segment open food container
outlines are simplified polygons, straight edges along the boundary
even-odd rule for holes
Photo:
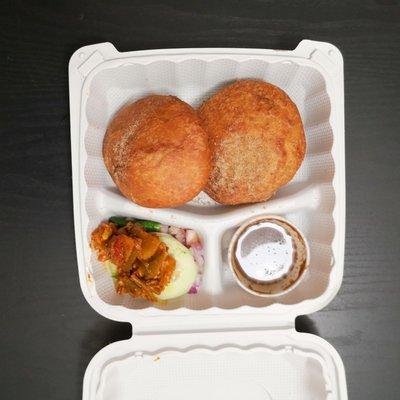
[[[315,335],[295,332],[295,317],[321,310],[334,298],[341,284],[343,272],[345,220],[345,175],[343,62],[340,50],[328,43],[303,40],[293,51],[221,48],[152,50],[119,53],[110,42],[82,47],[72,55],[69,68],[72,162],[75,230],[80,283],[85,298],[96,311],[107,318],[132,323],[132,338],[106,346],[90,362],[84,378],[83,400],[135,399],[265,399],[279,400],[298,399],[347,400],[345,376],[342,361],[330,344]],[[149,209],[134,204],[120,194],[105,168],[102,157],[102,141],[109,121],[122,105],[151,93],[175,95],[195,107],[222,85],[239,78],[257,78],[275,84],[287,93],[299,109],[306,133],[307,149],[305,160],[293,180],[281,189],[267,202],[233,207],[218,205],[203,193],[189,203],[175,209]],[[161,305],[116,294],[111,278],[90,249],[90,233],[99,223],[112,215],[125,215],[196,230],[201,235],[205,248],[205,266],[199,293],[182,297]],[[263,214],[281,215],[299,227],[309,241],[310,261],[307,275],[297,287],[279,297],[257,297],[243,290],[236,282],[228,265],[227,255],[229,243],[237,227],[250,218]]]

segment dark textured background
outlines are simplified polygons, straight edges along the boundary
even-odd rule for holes
[[[107,343],[130,337],[130,325],[114,323],[96,314],[85,301],[79,287],[75,254],[72,212],[67,67],[68,60],[73,51],[83,45],[110,40],[120,51],[175,47],[247,47],[293,49],[302,38],[333,42],[342,50],[345,62],[347,192],[347,225],[345,271],[343,286],[334,301],[321,312],[296,320],[299,330],[318,334],[333,344],[343,358],[347,373],[349,398],[353,400],[379,399],[396,400],[400,398],[400,308],[399,166],[400,2],[387,0],[348,2],[334,1],[141,1],[1,1],[0,20],[0,130],[1,136],[0,179],[1,272],[0,385],[1,399],[80,399],[84,371],[91,357]]]

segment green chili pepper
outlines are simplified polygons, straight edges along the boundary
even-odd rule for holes
[[[115,224],[119,227],[122,227],[126,225],[126,224],[131,220],[125,217],[113,216],[109,218],[109,222],[111,222]]]
[[[158,222],[146,220],[136,220],[135,222],[139,224],[145,231],[150,232],[159,232],[161,228],[161,224]]]
[[[129,222],[134,222],[141,226],[145,231],[150,232],[159,232],[161,228],[161,224],[157,222],[153,221],[145,220],[138,220],[131,218],[115,216],[113,216],[109,218],[109,222],[111,222],[115,224],[119,227],[123,227],[124,226]]]

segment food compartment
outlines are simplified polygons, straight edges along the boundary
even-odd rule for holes
[[[95,287],[96,294],[103,301],[108,304],[134,309],[140,309],[149,307],[150,302],[141,298],[134,298],[127,294],[117,294],[112,277],[103,262],[98,261],[97,254],[94,250],[90,256],[90,262],[92,266],[91,280]],[[164,309],[176,308],[181,306],[191,299],[199,295],[198,291],[202,289],[204,270],[204,251],[202,248],[204,244],[203,236],[199,232],[195,231],[201,245],[199,250],[197,240],[193,250],[189,244],[184,244],[192,255],[198,268],[196,278],[192,286],[187,294],[177,298],[161,301],[156,303],[159,308]],[[108,217],[104,216],[97,224],[94,219],[88,229],[88,237],[91,233],[102,221],[107,221]],[[179,230],[187,231],[184,227],[170,226],[167,223],[162,229],[161,235],[167,233],[171,234],[170,230],[166,233],[165,228],[184,228]],[[140,219],[139,215],[130,215],[129,218],[134,219]],[[172,233],[172,236],[176,237],[175,233]]]
[[[299,64],[291,61],[269,62],[263,59],[253,59],[241,61],[225,58],[212,60],[190,59],[178,62],[165,60],[146,63],[125,62],[124,65],[102,69],[93,75],[87,84],[87,95],[83,100],[84,119],[86,123],[85,142],[85,151],[88,157],[85,167],[85,178],[89,187],[96,186],[112,192],[115,187],[104,166],[101,159],[102,140],[108,124],[117,111],[124,105],[153,93],[174,95],[196,108],[219,88],[237,79],[250,78],[261,79],[276,85],[284,90],[296,104],[299,109],[307,135],[308,154],[309,158],[324,157],[329,154],[332,142],[332,131],[329,121],[331,106],[325,80],[321,72],[311,66]],[[227,213],[233,208],[219,205],[202,193],[194,200],[178,208],[180,211],[200,216],[211,216]],[[305,162],[298,178],[290,183],[291,188],[286,187],[283,196],[299,191],[318,179],[315,169],[311,172]],[[311,164],[319,160],[309,160]]]
[[[126,58],[122,64],[104,65],[92,72],[85,82],[82,101],[83,153],[84,208],[86,215],[85,238],[87,242],[85,249],[93,279],[87,281],[93,295],[108,305],[140,310],[155,309],[176,310],[182,308],[194,310],[204,310],[212,307],[235,309],[242,306],[265,307],[275,303],[292,306],[306,300],[316,299],[325,293],[332,277],[332,242],[335,230],[333,214],[336,199],[333,184],[335,165],[331,150],[333,143],[333,131],[331,123],[332,107],[326,80],[321,70],[313,66],[311,61],[305,62],[253,56],[248,59],[237,60],[233,57],[221,56],[210,59],[190,58],[177,62],[166,59],[149,62]],[[102,141],[109,122],[122,105],[152,93],[175,95],[195,107],[221,86],[238,78],[257,78],[275,84],[284,90],[296,104],[300,112],[306,133],[307,151],[304,162],[292,181],[278,191],[273,198],[264,203],[236,206],[223,206],[216,203],[202,192],[190,202],[176,209],[147,209],[134,204],[121,195],[107,172],[102,159]],[[92,253],[88,245],[90,234],[97,224],[112,215],[124,215],[153,220],[172,225],[194,229],[200,233],[204,242],[206,259],[202,283],[199,294],[185,296],[164,304],[155,304],[115,294],[111,279]],[[310,244],[311,260],[309,276],[292,292],[276,298],[259,298],[244,291],[237,285],[228,267],[226,258],[227,244],[233,229],[246,219],[258,214],[275,214],[283,216],[302,230]]]
[[[292,306],[300,303],[306,300],[316,299],[324,294],[328,288],[331,277],[333,262],[332,241],[334,233],[334,222],[332,216],[322,212],[318,215],[314,215],[312,210],[303,209],[292,212],[281,212],[279,215],[291,222],[302,231],[308,241],[310,253],[310,263],[300,283],[292,290],[284,294],[265,298],[256,296],[245,291],[239,286],[229,266],[227,256],[229,244],[232,237],[238,226],[227,229],[222,236],[221,243],[222,273],[221,271],[221,293],[230,293],[229,297],[221,295],[220,302],[227,308],[231,308],[240,307],[241,304],[245,304],[255,307],[264,307],[276,303]],[[314,228],[317,225],[318,229]]]

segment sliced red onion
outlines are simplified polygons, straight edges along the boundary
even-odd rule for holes
[[[186,233],[184,229],[171,226],[169,228],[169,233],[173,236],[181,243],[186,246]]]
[[[173,226],[169,226],[169,233],[174,236],[181,230],[182,230],[184,229]]]
[[[195,261],[198,265],[200,269],[202,269],[204,265],[204,261],[203,248],[198,246],[191,246],[190,249],[194,258]]]
[[[160,232],[163,233],[168,233],[169,227],[166,225],[161,224],[160,228]]]
[[[197,294],[199,289],[199,285],[198,283],[194,283],[190,289],[189,288],[188,294]]]
[[[195,231],[191,229],[187,229],[186,232],[186,243],[188,247],[192,246],[193,245],[198,242],[199,242],[199,237],[196,231]]]
[[[199,241],[195,242],[192,246],[189,246],[195,248],[200,252],[203,252],[203,246],[201,242]]]

